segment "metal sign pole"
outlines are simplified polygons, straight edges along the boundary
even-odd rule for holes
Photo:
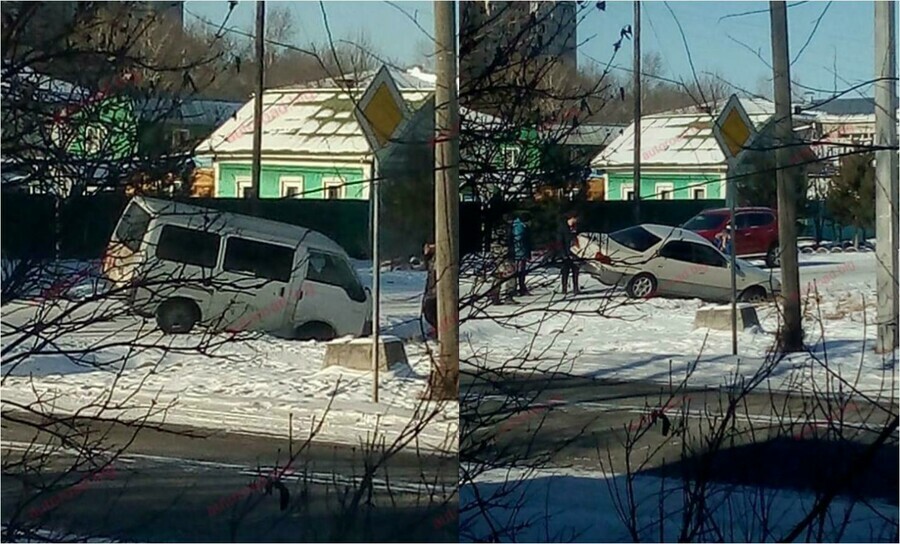
[[[737,295],[736,288],[736,234],[735,211],[736,189],[734,179],[736,160],[730,160],[727,174],[726,189],[729,202],[730,224],[731,230],[730,237],[731,239],[729,257],[730,262],[731,302],[732,350],[732,355],[737,355],[737,327],[736,304]]]
[[[372,354],[373,376],[373,402],[378,403],[379,399],[379,350],[380,312],[380,268],[379,245],[379,227],[380,217],[379,206],[380,194],[375,159],[373,158],[371,173],[371,192],[373,220],[372,235],[372,256],[373,260],[372,287],[373,303],[372,310]]]

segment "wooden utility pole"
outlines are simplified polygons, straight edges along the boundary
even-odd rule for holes
[[[252,184],[251,195],[254,200],[259,199],[260,195],[261,160],[262,124],[263,100],[265,73],[265,44],[265,4],[264,0],[258,0],[256,6],[256,50],[257,72],[256,92],[254,99],[254,124],[252,170]],[[244,196],[239,194],[238,197]]]
[[[897,93],[896,8],[895,2],[875,1],[875,112],[876,210],[876,279],[877,301],[877,331],[876,352],[889,353],[898,346],[898,305],[900,301],[898,294],[898,284],[900,280],[898,264],[898,236],[900,205],[900,181],[898,175]]]
[[[791,166],[793,151],[793,129],[792,124],[790,76],[786,7],[783,0],[771,0],[770,5],[771,31],[774,77],[776,165],[780,264],[782,278],[784,321],[780,336],[780,351],[785,352],[795,352],[803,349],[803,336],[800,307],[799,276],[796,231],[796,203],[797,181],[794,177],[797,173]]]
[[[434,0],[437,77],[435,95],[435,233],[436,239],[435,273],[437,282],[438,336],[440,348],[437,365],[433,367],[429,384],[429,393],[432,399],[458,400],[459,369],[459,304],[458,276],[459,272],[458,232],[459,186],[459,132],[454,128],[458,126],[459,113],[457,97],[456,30],[456,2]]]
[[[634,112],[634,139],[633,162],[633,184],[634,212],[635,224],[639,224],[641,220],[640,204],[641,188],[641,125],[642,103],[641,72],[641,58],[640,35],[641,16],[640,1],[634,0],[634,7],[633,38],[634,42],[633,61]]]

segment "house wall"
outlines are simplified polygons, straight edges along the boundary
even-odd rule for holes
[[[343,199],[368,199],[367,183],[360,183],[369,178],[367,174],[368,164],[357,167],[337,166],[317,166],[274,164],[263,161],[260,179],[260,198],[281,198],[281,177],[303,177],[303,195],[299,198],[324,199],[323,182],[330,178],[341,177],[345,182]],[[237,181],[242,178],[251,179],[251,163],[232,163],[222,162],[216,164],[216,197],[238,197]]]
[[[705,187],[706,191],[705,199],[721,199],[725,198],[721,180],[723,174],[716,172],[674,173],[641,172],[641,199],[659,199],[656,188],[657,184],[671,184],[674,192],[672,198],[676,200],[693,200],[690,189],[693,186]],[[625,200],[623,187],[629,189],[633,187],[633,175],[629,173],[607,173],[605,200]]]

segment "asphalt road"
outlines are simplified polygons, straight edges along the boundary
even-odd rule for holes
[[[487,374],[478,376],[465,372],[461,378],[461,421],[460,462],[480,462],[548,467],[575,467],[588,470],[624,473],[628,465],[636,472],[695,477],[701,471],[714,481],[768,487],[819,490],[846,474],[854,482],[843,491],[897,502],[898,492],[898,435],[895,428],[882,447],[872,447],[880,431],[898,416],[897,403],[870,403],[857,398],[840,409],[832,399],[831,406],[816,406],[811,398],[759,390],[750,394],[736,405],[726,425],[721,424],[728,410],[728,391],[720,389],[687,389],[672,392],[666,385],[642,382],[616,382],[562,375]],[[723,434],[718,446],[711,449],[709,439],[719,427]]]
[[[90,420],[78,420],[64,433],[70,437],[76,427],[82,436],[102,436],[107,447],[128,446],[125,453],[116,457],[102,474],[91,478],[62,476],[68,491],[58,485],[39,494],[40,486],[50,484],[74,464],[74,449],[59,446],[59,439],[34,430],[32,417],[25,418],[27,423],[17,422],[24,414],[3,413],[2,519],[5,527],[15,526],[81,537],[144,541],[457,541],[457,460],[400,451],[386,460],[362,486],[366,466],[373,466],[382,455],[343,445],[312,444],[300,452],[285,471],[290,449],[301,447],[276,438],[207,431],[178,426],[142,430]],[[277,484],[266,494],[267,477],[276,469],[287,494],[282,508],[282,494]],[[45,452],[40,473],[23,473],[21,461],[24,457],[33,465]],[[359,488],[365,489],[354,506],[353,493]]]

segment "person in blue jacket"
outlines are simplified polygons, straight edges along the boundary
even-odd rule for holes
[[[528,227],[521,215],[517,215],[513,221],[511,229],[511,243],[510,251],[511,257],[515,264],[516,275],[517,279],[517,291],[520,296],[524,296],[528,294],[526,286],[527,265],[531,252],[529,232]]]
[[[731,254],[733,238],[732,228],[729,222],[721,232],[716,235],[715,240],[715,245],[720,251],[726,255],[730,255]]]

